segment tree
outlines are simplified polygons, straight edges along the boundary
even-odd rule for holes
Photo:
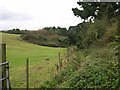
[[[75,16],[80,17],[85,20],[88,20],[88,18],[93,19],[94,17],[94,19],[98,18],[99,19],[105,16],[109,19],[110,19],[115,16],[118,15],[119,11],[120,13],[120,3],[112,2],[106,2],[108,3],[104,2],[80,2],[80,1],[76,3],[81,7],[79,8],[83,8],[80,10],[77,8],[72,8],[72,10]]]
[[[67,29],[66,28],[58,27],[56,29],[55,25],[54,27],[46,27],[42,29],[45,30],[49,32],[49,33],[56,34],[64,36],[68,35],[67,34]]]

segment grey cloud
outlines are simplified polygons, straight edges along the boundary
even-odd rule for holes
[[[18,21],[19,19],[19,21],[30,20],[33,18],[31,17],[30,16],[23,13],[12,12],[5,10],[0,10],[0,20],[7,21],[12,21],[10,20],[14,21]]]

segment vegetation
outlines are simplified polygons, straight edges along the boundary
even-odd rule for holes
[[[61,74],[56,75],[56,77],[51,80],[45,82],[41,88],[48,88],[52,87],[63,88],[114,88],[118,87],[118,76],[119,78],[118,69],[118,64],[117,57],[114,52],[115,51],[114,48],[100,47],[102,48],[94,48],[90,49],[82,50],[78,52],[76,52],[77,58],[71,61],[67,68],[63,68],[63,71],[62,69]],[[112,53],[111,51],[112,49]]]
[[[79,10],[78,8],[72,8],[72,10],[75,16],[80,17],[85,20],[89,20],[87,19],[90,18],[90,20],[94,18],[95,19],[100,19],[104,17],[107,17],[105,18],[110,19],[119,15],[120,13],[120,8],[119,10],[120,5],[119,1],[118,3],[114,2],[99,2],[101,3],[97,2],[85,2],[87,3],[83,2],[77,2],[77,4],[81,7],[79,8],[83,8]]]
[[[61,74],[56,75],[56,77],[51,80],[46,81],[41,87],[44,88],[54,87],[65,88],[65,87],[72,88],[79,88],[77,87],[84,88],[115,88],[119,87],[119,83],[118,85],[119,79],[119,73],[118,68],[119,70],[118,55],[118,46],[120,45],[117,38],[118,32],[118,26],[117,19],[114,19],[114,22],[110,23],[105,20],[96,20],[95,23],[89,24],[88,29],[89,30],[84,33],[81,31],[83,35],[81,36],[79,32],[80,37],[82,37],[81,41],[77,40],[80,42],[78,43],[73,43],[76,44],[78,46],[78,50],[74,52],[76,58],[70,60],[70,63],[68,63],[68,66],[62,69]],[[84,47],[79,46],[79,43],[81,46],[81,43]],[[71,54],[69,58],[73,58],[71,56]],[[77,37],[77,33],[73,35],[76,35]],[[102,22],[104,23],[101,23]]]
[[[34,31],[22,30],[18,29],[18,28],[6,31],[2,31],[2,32],[12,34],[20,34],[21,39],[25,40],[27,42],[35,44],[44,46],[57,47],[63,47],[67,46],[67,36],[66,38],[67,33],[67,29],[66,28],[56,27],[58,28],[54,27],[46,27],[41,30]]]
[[[100,18],[94,18],[94,22],[89,21],[81,23],[76,26],[71,26],[68,31],[68,40],[69,46],[73,46],[73,45],[77,47],[77,52],[75,49],[74,52],[69,51],[68,53],[71,53],[75,55],[74,57],[71,55],[67,58],[70,59],[70,60],[67,65],[67,66],[62,68],[61,72],[54,77],[50,80],[46,81],[42,86],[39,87],[43,88],[47,88],[51,87],[58,88],[116,88],[116,90],[119,86],[120,81],[119,80],[120,73],[119,70],[119,62],[118,60],[120,43],[119,40],[119,25],[118,20],[119,14],[117,14],[118,16],[113,15],[114,17],[111,16],[110,18],[108,14],[110,13],[109,11],[107,15],[107,16],[103,14],[104,16],[97,14],[97,16],[95,16]],[[79,16],[86,20],[88,20],[88,17],[91,16],[91,12],[88,8],[90,7],[94,7],[93,3],[82,3],[78,2],[78,3],[83,9],[82,11],[78,11],[78,9],[73,9],[74,14]],[[115,4],[115,6],[120,4],[118,3],[96,3],[97,6],[102,7],[103,11],[104,12],[99,11],[98,13],[103,13],[107,12],[103,10],[110,10],[105,8],[107,7],[108,9],[109,5],[113,5],[112,8]],[[114,10],[113,9],[114,13],[118,8],[118,7]],[[105,7],[100,6],[102,5],[105,5]],[[87,12],[90,12],[90,13],[87,14]],[[85,17],[84,15],[85,13]]]
[[[35,31],[29,31],[28,33],[24,34],[21,35],[21,38],[26,41],[32,43],[39,45],[45,46],[56,47],[65,47],[66,43],[65,44],[66,40],[66,36],[64,34],[66,33],[62,34],[62,33],[61,29],[60,31],[58,27],[57,31],[55,28],[50,29],[52,28],[44,28],[46,29]],[[65,30],[62,32],[66,31],[66,29],[62,29]]]
[[[25,30],[21,30],[17,28],[15,29],[14,29],[6,31],[2,31],[2,32],[12,34],[24,34],[30,31]]]

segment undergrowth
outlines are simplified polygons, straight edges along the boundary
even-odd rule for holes
[[[116,88],[118,85],[118,65],[117,56],[115,52],[115,47],[111,47],[107,46],[106,47],[96,48],[89,49],[78,51],[76,53],[76,59],[72,60],[68,67],[62,70],[60,74],[56,75],[56,77],[49,81],[46,81],[43,86],[40,87],[44,88],[48,88],[52,87],[57,88]]]
[[[81,33],[81,34],[85,34],[85,36],[79,45],[83,44],[85,46],[83,47],[78,47],[78,49],[72,54],[75,54],[75,58],[74,59],[71,55],[69,58],[72,58],[70,61],[67,65],[67,67],[62,69],[60,73],[55,76],[52,80],[47,81],[41,86],[39,87],[44,88],[85,88],[115,88],[115,89],[119,87],[119,70],[119,60],[118,62],[119,50],[120,44],[118,38],[119,38],[118,29],[117,25],[119,24],[117,19],[113,19],[116,21],[112,22],[114,21],[109,22],[105,20],[98,20],[94,22],[95,23],[89,25],[88,29],[85,33]]]

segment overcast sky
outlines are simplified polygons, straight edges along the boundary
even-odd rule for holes
[[[77,5],[77,1],[79,0],[0,0],[0,30],[11,29],[15,28],[24,29],[34,30],[41,29],[44,27],[54,26],[58,27],[57,26],[69,28],[67,27],[72,26],[76,25],[81,22],[81,19],[76,17],[73,13],[71,9],[76,7],[80,7]]]

